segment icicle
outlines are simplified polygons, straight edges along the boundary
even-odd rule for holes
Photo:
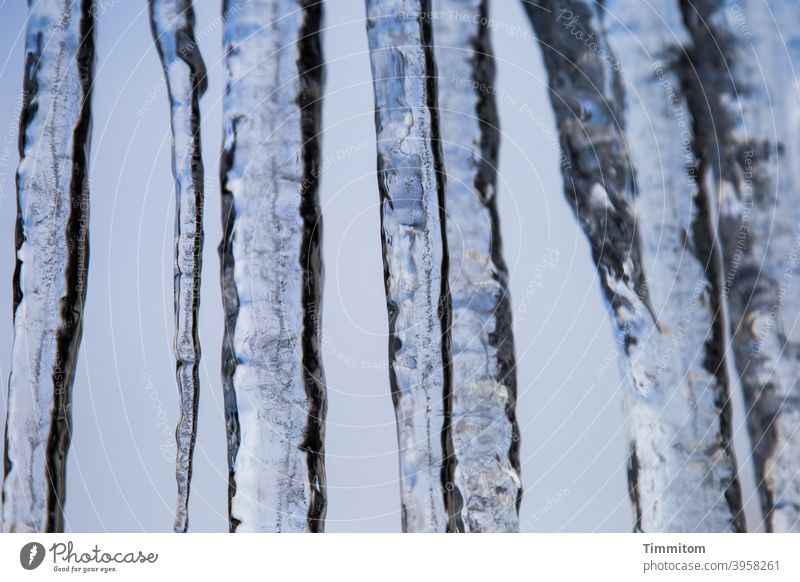
[[[641,508],[641,528],[647,531],[739,531],[745,528],[732,445],[729,380],[723,355],[725,347],[725,323],[721,305],[720,257],[715,238],[715,203],[698,184],[693,168],[692,121],[684,89],[674,66],[686,37],[678,5],[643,9],[633,0],[610,0],[606,3],[609,45],[615,55],[625,55],[618,65],[628,86],[625,116],[631,159],[636,172],[636,207],[644,268],[651,300],[662,330],[647,341],[650,392],[645,397],[627,400],[627,415],[633,434],[648,434],[648,440],[639,439],[637,448],[639,480],[656,484],[646,505]]]
[[[390,382],[396,411],[400,457],[401,496],[404,532],[443,531],[449,527],[446,506],[460,506],[460,500],[448,499],[459,492],[451,486],[452,470],[443,463],[450,447],[448,420],[450,382],[448,332],[450,314],[445,233],[443,227],[444,180],[436,114],[435,81],[428,2],[423,0],[367,0],[367,28],[374,89],[383,249],[389,329]],[[456,522],[449,529],[459,529]]]
[[[205,67],[194,36],[194,14],[191,0],[149,0],[152,31],[164,70],[169,93],[172,137],[172,161],[176,190],[175,254],[175,309],[176,325],[174,343],[177,380],[180,398],[180,417],[176,433],[178,499],[175,523],[175,532],[185,532],[188,527],[188,507],[192,468],[192,458],[196,435],[196,425],[199,388],[199,365],[201,353],[197,325],[200,295],[203,239],[203,165],[201,155],[199,99],[207,87]]]
[[[724,286],[730,308],[733,344],[748,411],[748,422],[767,531],[785,532],[800,531],[800,387],[797,382],[800,371],[800,267],[800,167],[800,95],[795,80],[799,37],[794,24],[798,15],[798,3],[788,0],[730,3],[719,0],[681,4],[692,38],[685,80],[694,90],[693,113],[696,119],[700,174],[710,193],[719,198],[721,239],[725,253]]]
[[[14,339],[5,436],[5,477],[3,487],[3,530],[9,532],[62,532],[66,458],[70,441],[71,393],[82,328],[83,308],[87,284],[89,198],[87,170],[90,138],[90,96],[94,64],[93,2],[77,1],[41,0],[29,3],[22,113],[20,123],[20,161],[17,173],[16,269],[14,276]]]
[[[518,454],[519,432],[514,411],[516,396],[516,374],[506,267],[502,257],[499,225],[495,200],[499,137],[497,112],[493,92],[478,89],[494,85],[494,65],[489,37],[486,0],[435,0],[433,22],[438,80],[438,100],[444,160],[447,176],[445,201],[452,317],[451,329],[452,387],[451,427],[453,443],[454,485],[463,503],[460,514],[464,532],[513,532],[519,529],[518,507],[521,496],[520,471]]]
[[[590,1],[544,1],[542,8],[526,5],[542,44],[552,92],[551,98],[568,163],[564,171],[567,195],[591,244],[624,353],[622,360],[630,448],[629,479],[636,530],[650,532],[741,531],[745,528],[730,432],[729,384],[724,361],[724,323],[719,301],[719,257],[714,242],[709,202],[685,170],[687,164],[684,137],[691,128],[680,89],[666,63],[659,67],[658,59],[668,59],[681,18],[677,10],[662,6],[657,13],[631,0],[607,0],[602,7]],[[629,86],[627,108],[623,112],[623,81]],[[608,42],[603,27],[602,11],[608,11]],[[631,139],[626,143],[625,123]]]
[[[226,313],[226,334],[223,346],[223,374],[229,454],[229,518],[231,531],[317,532],[323,530],[325,510],[324,437],[325,389],[319,346],[321,271],[320,248],[320,212],[317,195],[319,164],[319,135],[323,68],[319,35],[322,13],[321,3],[301,0],[227,0],[223,11],[225,59],[228,77],[224,100],[224,141],[222,167],[223,240],[221,246],[223,300]]]

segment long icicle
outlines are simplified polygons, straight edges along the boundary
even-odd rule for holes
[[[324,437],[325,391],[320,350],[320,297],[322,277],[320,250],[320,211],[318,201],[319,137],[323,67],[319,34],[322,15],[321,2],[308,0],[227,0],[223,9],[225,60],[228,78],[224,99],[224,138],[221,174],[224,237],[220,247],[226,327],[223,348],[223,373],[229,458],[229,519],[231,531],[315,532],[323,530],[325,511]]]
[[[632,162],[636,175],[636,201],[637,223],[642,245],[642,259],[650,297],[662,331],[646,339],[641,372],[646,373],[650,388],[643,394],[634,393],[626,400],[627,418],[631,433],[637,436],[637,458],[641,528],[645,531],[741,531],[745,529],[731,431],[730,385],[725,358],[725,320],[722,308],[719,248],[714,233],[715,204],[697,183],[691,139],[692,125],[685,92],[675,68],[686,35],[677,3],[654,8],[641,6],[633,0],[609,0],[605,3],[608,42],[614,55],[620,55],[627,100],[624,115]]]
[[[491,49],[486,0],[434,0],[434,31],[439,113],[445,169],[447,174],[445,204],[449,263],[449,282],[452,306],[451,343],[452,371],[452,404],[450,418],[455,466],[453,484],[462,499],[461,518],[465,532],[511,532],[519,530],[518,510],[521,497],[519,454],[519,431],[515,416],[516,376],[507,268],[503,259],[496,203],[496,189],[499,137],[498,116],[493,92],[484,88],[494,86],[494,62]]]
[[[624,355],[622,359],[625,403],[630,444],[629,481],[636,531],[741,531],[745,529],[735,462],[731,449],[727,377],[723,358],[724,322],[719,308],[718,257],[704,200],[680,183],[665,183],[649,156],[653,134],[663,131],[656,146],[680,150],[680,141],[660,110],[669,108],[667,97],[658,94],[660,79],[650,65],[658,56],[641,56],[641,48],[619,24],[609,36],[622,58],[620,63],[606,40],[601,7],[592,0],[551,0],[525,4],[541,43],[551,88],[551,99],[568,163],[564,169],[566,193],[589,240]],[[622,18],[644,36],[654,52],[665,48],[657,17],[644,29],[634,18],[641,11],[617,2],[609,19]],[[630,56],[633,87],[649,100],[630,104],[630,117],[633,152],[629,152],[624,130],[624,89],[621,75]],[[686,179],[671,150],[667,157],[669,180]],[[660,230],[669,230],[668,256],[657,256]],[[653,107],[660,123],[655,132],[646,125],[649,112],[641,107]],[[641,172],[638,181],[642,199],[637,202],[634,166]],[[634,213],[641,204],[643,227],[639,227]],[[681,257],[686,239],[695,248]],[[674,279],[680,282],[679,289],[670,288]],[[664,205],[664,188],[671,199]],[[689,289],[689,298],[680,294]]]
[[[207,87],[206,71],[194,34],[195,17],[191,0],[149,0],[151,29],[165,74],[170,102],[170,113],[172,137],[172,163],[176,192],[175,252],[174,265],[175,321],[174,351],[176,362],[176,375],[180,399],[180,417],[176,432],[177,454],[176,472],[178,497],[174,529],[177,533],[188,530],[188,508],[192,469],[192,459],[197,429],[196,425],[199,393],[199,368],[201,349],[198,334],[198,323],[203,243],[204,170],[201,154],[199,99]]]
[[[71,425],[71,394],[82,329],[83,309],[86,292],[88,259],[90,104],[94,65],[94,5],[92,1],[30,0],[26,42],[26,58],[19,145],[20,158],[17,179],[16,267],[13,282],[14,308],[14,338],[5,435],[3,499],[3,529],[7,532],[58,532],[64,529],[65,472]]]
[[[447,252],[443,213],[444,181],[436,104],[436,96],[429,2],[424,0],[366,0],[368,37],[374,89],[384,269],[389,327],[390,384],[396,413],[399,448],[403,531],[411,532],[457,530],[463,527],[458,523],[449,524],[447,507],[462,507],[452,484],[448,411],[450,394],[449,329],[450,307],[447,274]],[[460,522],[460,511],[453,513],[453,522]]]
[[[702,177],[709,192],[719,198],[721,235],[725,252],[724,286],[730,308],[733,345],[748,412],[748,422],[766,530],[780,532],[800,531],[800,339],[800,295],[797,290],[800,283],[800,166],[800,96],[796,82],[798,61],[797,3],[789,0],[743,2],[732,6],[723,1],[682,2],[685,21],[692,36],[685,76],[686,84],[694,88],[693,110]]]

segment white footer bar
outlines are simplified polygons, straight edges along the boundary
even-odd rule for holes
[[[3,580],[171,580],[183,582],[214,580],[233,582],[253,579],[283,581],[327,580],[428,582],[438,578],[445,580],[527,581],[542,580],[735,580],[800,581],[800,537],[792,534],[661,534],[550,534],[480,535],[326,534],[322,535],[262,534],[5,534],[0,536],[0,570]]]

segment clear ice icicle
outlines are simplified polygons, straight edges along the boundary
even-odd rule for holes
[[[90,97],[94,66],[94,3],[90,1],[30,0],[25,47],[26,56],[19,141],[20,160],[17,175],[16,267],[13,280],[14,336],[5,436],[3,499],[3,530],[9,532],[58,532],[64,529],[65,467],[70,440],[71,394],[82,328],[88,264],[89,179]]]
[[[399,449],[403,531],[433,532],[459,528],[457,523],[448,525],[447,506],[461,505],[457,500],[445,499],[459,494],[453,487],[448,450],[451,444],[447,415],[450,395],[449,328],[450,311],[443,210],[444,182],[436,106],[435,80],[429,3],[423,0],[366,0],[368,37],[374,92],[385,282],[389,325],[390,384],[396,413]]]
[[[168,86],[172,137],[172,167],[175,180],[176,204],[174,275],[175,321],[174,351],[176,360],[176,374],[180,400],[180,417],[176,432],[177,452],[176,472],[178,491],[175,531],[184,533],[188,527],[188,509],[193,453],[197,429],[196,425],[199,390],[199,366],[201,353],[198,332],[198,322],[203,242],[203,166],[201,154],[199,100],[207,87],[206,71],[194,34],[195,19],[191,0],[149,0],[151,27]]]
[[[741,531],[745,528],[731,439],[728,381],[724,360],[724,322],[719,301],[719,261],[708,202],[685,174],[680,129],[670,117],[673,105],[653,65],[680,20],[675,10],[665,9],[667,24],[655,13],[632,2],[610,1],[600,5],[590,0],[551,0],[525,5],[542,47],[563,152],[569,163],[564,166],[565,193],[591,245],[620,346],[629,444],[629,483],[636,531]],[[664,176],[651,155],[664,151]],[[602,16],[606,9],[612,12],[610,30],[607,37]],[[632,86],[626,110],[624,80]],[[652,115],[655,130],[647,123]],[[630,141],[624,135],[627,122]]]
[[[449,266],[448,270],[452,309],[451,337],[452,389],[450,420],[453,445],[453,484],[461,500],[460,525],[465,532],[511,532],[519,530],[518,508],[521,497],[518,426],[515,418],[516,376],[507,271],[502,256],[496,201],[496,189],[499,137],[498,117],[493,92],[478,88],[494,86],[494,64],[489,37],[486,0],[434,0],[434,31],[439,114],[446,177],[445,202]]]
[[[227,82],[223,103],[224,137],[221,174],[223,238],[220,248],[223,298],[226,320],[222,357],[229,458],[229,519],[231,532],[322,532],[325,513],[324,435],[325,391],[320,350],[320,297],[322,277],[320,250],[320,210],[318,202],[319,140],[323,66],[319,34],[322,15],[321,2],[296,0],[226,0],[224,7],[224,47]]]
[[[800,165],[800,94],[795,80],[800,59],[800,37],[797,32],[798,4],[791,0],[760,0],[732,5],[720,0],[681,3],[691,38],[684,82],[694,89],[693,113],[696,120],[700,175],[711,196],[719,199],[719,229],[725,256],[724,289],[728,301],[735,359],[744,393],[759,492],[767,531],[800,532],[800,293]]]

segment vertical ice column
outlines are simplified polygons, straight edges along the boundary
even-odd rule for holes
[[[744,525],[731,432],[730,387],[724,354],[726,343],[725,321],[722,308],[719,246],[715,233],[716,203],[698,183],[692,141],[692,121],[685,89],[674,66],[688,37],[676,2],[656,8],[642,5],[632,0],[609,0],[605,5],[608,42],[625,89],[624,117],[632,165],[635,171],[637,224],[642,249],[641,258],[650,298],[661,329],[646,339],[641,367],[643,391],[630,393],[626,399],[626,416],[630,432],[636,437],[636,487],[632,492],[637,503],[637,522],[643,531],[742,531]]]
[[[174,347],[177,381],[180,399],[180,417],[176,432],[177,450],[176,474],[178,487],[178,500],[174,527],[177,532],[185,532],[188,527],[188,507],[192,468],[192,458],[197,429],[196,425],[199,390],[199,364],[201,355],[198,327],[203,241],[204,170],[201,154],[199,99],[207,88],[206,71],[194,34],[195,17],[191,0],[149,0],[152,32],[164,70],[169,94],[172,138],[172,165],[175,181],[176,203],[174,277],[175,307],[175,328]]]
[[[447,253],[443,211],[444,181],[436,104],[436,83],[431,40],[430,3],[424,0],[367,0],[367,28],[374,89],[384,266],[389,328],[390,383],[396,412],[399,448],[403,530],[408,532],[459,530],[460,512],[452,516],[454,523],[448,524],[448,507],[461,507],[457,489],[452,487],[448,409],[450,396],[449,337],[450,303],[447,276]]]
[[[734,351],[748,412],[748,422],[766,530],[780,532],[800,531],[800,298],[800,166],[800,94],[797,83],[800,39],[796,24],[800,11],[796,2],[789,0],[738,2],[707,0],[680,3],[690,35],[684,82],[693,90],[692,110],[695,117],[700,176],[710,195],[720,200],[719,228],[725,256],[724,290],[728,300]]]
[[[624,354],[622,361],[630,449],[629,482],[636,531],[741,531],[745,528],[730,432],[729,385],[724,362],[724,322],[719,301],[719,260],[708,201],[685,175],[679,130],[670,119],[671,105],[654,63],[662,57],[679,19],[675,11],[665,7],[666,23],[648,9],[618,0],[601,5],[592,1],[550,0],[526,6],[542,46],[561,143],[568,162],[564,172],[565,192],[590,243]],[[663,170],[652,157],[663,151]],[[629,108],[625,110],[625,83],[628,87]],[[604,17],[611,29],[606,37]]]
[[[519,430],[515,418],[516,376],[507,269],[503,259],[496,203],[497,164],[500,135],[494,93],[494,64],[488,30],[486,0],[433,0],[433,22],[438,81],[438,103],[444,161],[447,177],[445,192],[446,225],[449,259],[449,282],[452,306],[451,341],[452,375],[451,429],[453,442],[454,484],[462,502],[460,517],[465,532],[511,532],[519,530],[518,508],[521,495],[519,456]]]
[[[231,531],[317,532],[323,530],[325,511],[324,439],[325,390],[320,351],[320,296],[322,277],[320,250],[320,211],[318,202],[319,138],[323,67],[319,35],[322,15],[321,2],[306,0],[226,0],[224,7],[224,43],[227,84],[224,99],[224,139],[221,175],[224,237],[220,247],[226,326],[222,357],[229,458],[229,518]]]
[[[87,279],[89,200],[88,162],[90,135],[90,98],[94,64],[94,40],[93,1],[38,0],[30,1],[25,46],[26,57],[19,144],[20,158],[17,176],[16,266],[13,282],[14,310],[14,338],[5,435],[3,498],[3,530],[9,532],[62,532],[66,458],[70,442],[71,394],[80,339]]]

